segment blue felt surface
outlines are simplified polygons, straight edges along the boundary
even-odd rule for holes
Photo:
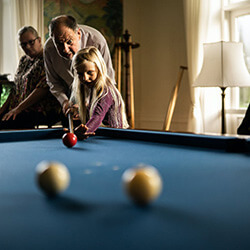
[[[249,231],[250,227],[250,168],[249,153],[229,153],[222,150],[206,149],[146,141],[110,138],[102,136],[96,136],[79,143],[72,149],[65,148],[60,139],[7,142],[1,143],[0,184],[0,249],[135,249],[248,249],[250,245]],[[123,171],[139,163],[151,164],[158,169],[162,177],[164,185],[162,193],[158,199],[148,207],[138,207],[131,203],[124,193],[121,181]],[[61,195],[54,199],[47,198],[37,187],[35,177],[35,167],[41,160],[55,160],[63,162],[69,169],[71,176],[71,183],[68,189]]]

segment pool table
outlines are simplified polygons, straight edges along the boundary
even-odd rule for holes
[[[98,129],[95,136],[79,142],[72,148],[66,148],[60,139],[64,132],[61,128],[0,132],[1,161],[0,166],[0,250],[17,249],[51,249],[88,250],[107,249],[128,250],[141,249],[145,250],[176,249],[250,249],[250,139],[245,137],[200,135],[180,133],[102,128]],[[146,164],[156,166],[163,180],[163,189],[159,197],[147,206],[139,206],[131,202],[124,191],[121,178],[125,170],[140,164]],[[43,160],[63,162],[68,168],[71,176],[71,183],[67,190],[56,197],[47,197],[38,187],[36,181],[36,165]]]

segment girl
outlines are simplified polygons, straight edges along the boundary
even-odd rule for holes
[[[98,49],[94,47],[87,47],[89,48],[82,49],[77,52],[73,58],[72,65],[76,75],[73,82],[72,87],[71,101],[76,103],[79,108],[79,116],[82,124],[75,129],[75,133],[80,140],[86,139],[90,135],[94,134],[95,130],[101,125],[102,125],[114,128],[128,128],[128,125],[125,112],[124,103],[120,94],[116,87],[107,74],[107,70],[105,62]]]

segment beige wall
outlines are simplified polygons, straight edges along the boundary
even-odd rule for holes
[[[124,30],[128,29],[132,37],[133,42],[140,43],[140,48],[134,49],[133,54],[134,87],[135,89],[135,124],[136,128],[152,129],[161,130],[163,126],[164,119],[173,89],[177,81],[180,65],[187,66],[185,38],[183,7],[183,0],[124,0]],[[189,84],[188,82],[187,71],[185,71],[181,84],[174,114],[170,129],[176,131],[187,131],[187,124],[190,105]]]

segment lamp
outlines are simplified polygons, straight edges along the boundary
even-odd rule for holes
[[[225,112],[225,91],[227,87],[250,87],[250,76],[245,63],[243,53],[243,44],[235,42],[227,42],[221,41],[214,43],[207,43],[203,44],[204,52],[203,61],[203,65],[201,70],[193,85],[195,87],[220,87],[222,92],[221,94],[222,98],[221,123],[221,133],[226,134]]]

